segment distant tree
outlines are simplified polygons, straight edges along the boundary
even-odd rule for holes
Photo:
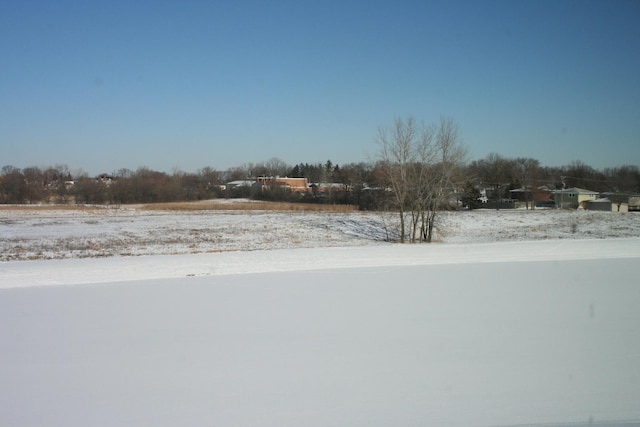
[[[561,167],[541,166],[538,171],[538,177],[537,184],[546,186],[550,189],[560,189],[563,187],[562,182],[562,177],[564,173]]]
[[[12,165],[6,165],[2,167],[1,171],[1,175],[5,176],[15,172],[21,173],[21,171],[19,168],[15,167]]]
[[[332,183],[333,181],[334,166],[331,160],[327,160],[324,165],[323,170],[322,176],[321,180],[326,183]]]
[[[607,196],[617,207],[618,212],[623,203],[628,203],[630,196],[640,194],[640,171],[636,165],[624,165],[618,167],[605,169],[603,173],[607,182]]]
[[[231,168],[222,174],[222,178],[225,183],[233,181],[244,180],[252,176],[250,171],[246,165],[240,166]]]
[[[122,183],[126,193],[120,193],[121,197],[128,203],[152,203],[169,201],[167,194],[171,194],[171,190],[166,190],[171,184],[170,176],[163,172],[154,171],[145,166],[137,169],[133,175],[128,179],[118,180],[118,184]]]
[[[562,168],[562,180],[564,188],[571,188],[575,187],[579,188],[583,188],[595,191],[606,191],[606,180],[604,175],[590,166],[578,160],[572,162],[568,165]]]
[[[52,167],[49,167],[43,171],[44,186],[49,189],[55,185],[60,179],[60,175],[59,171]]]
[[[287,176],[288,172],[291,168],[291,166],[282,160],[275,157],[270,159],[264,163],[266,170],[265,176]]]
[[[27,191],[26,198],[29,203],[34,203],[42,201],[46,198],[46,191],[44,181],[43,171],[39,168],[34,166],[35,167],[30,167],[24,168],[22,172],[24,176],[27,187]]]
[[[133,181],[131,177],[119,176],[116,172],[116,179],[108,186],[108,196],[109,202],[118,205],[136,202],[136,195],[133,190]]]
[[[206,167],[199,170],[198,173],[200,184],[200,193],[202,194],[201,198],[205,199],[218,197],[222,197],[222,186],[224,182],[223,180],[222,173],[210,167]]]
[[[274,157],[266,161],[255,164],[248,164],[250,171],[249,176],[254,177],[267,176],[271,177],[280,176],[287,176],[292,167],[282,160],[278,158]]]
[[[375,201],[370,197],[370,191],[364,189],[372,179],[371,174],[374,167],[370,164],[362,162],[360,163],[348,163],[341,166],[337,165],[333,168],[333,182],[343,184],[343,191],[336,195],[335,202],[340,203],[357,205],[361,209],[374,209],[377,207],[371,202]]]
[[[292,167],[292,168],[289,172],[288,176],[295,178],[302,178],[302,172],[300,166],[297,164]]]
[[[605,169],[603,173],[607,183],[608,191],[618,193],[629,195],[634,194],[640,194],[640,169],[634,165],[623,165],[618,167]]]
[[[27,198],[28,192],[27,184],[24,176],[20,169],[12,166],[4,166],[2,169],[2,178],[0,181],[0,201],[5,204],[19,204],[24,203]]]
[[[531,158],[519,157],[514,160],[514,177],[521,183],[522,187],[525,191],[525,202],[527,210],[531,206],[532,210],[535,207],[533,199],[533,195],[536,190],[535,185],[537,181],[540,164],[538,160]]]
[[[513,160],[504,157],[495,153],[491,153],[483,159],[473,161],[469,166],[469,171],[478,178],[481,184],[487,191],[487,198],[492,201],[500,201],[508,197],[506,192],[514,181],[513,172],[515,168]]]
[[[121,168],[115,173],[115,177],[118,178],[123,178],[127,179],[132,177],[134,174],[135,173],[131,170],[126,168]]]
[[[299,163],[292,167],[289,172],[289,177],[307,178],[310,183],[318,183],[324,181],[325,172],[324,165],[320,164]]]
[[[481,194],[480,190],[470,181],[466,181],[463,188],[461,196],[461,201],[462,205],[470,210],[476,209],[481,207],[482,203],[480,200]]]
[[[74,183],[73,178],[67,165],[56,165],[55,168],[57,172],[57,178],[54,184],[53,188],[54,194],[58,203],[66,204],[72,202],[73,188]]]
[[[73,191],[76,203],[85,204],[102,204],[106,202],[108,197],[106,184],[94,178],[83,176],[75,180]]]
[[[186,200],[183,183],[186,175],[182,170],[175,169],[171,175],[166,174],[159,172],[153,172],[153,175],[147,178],[156,202],[172,202]]]

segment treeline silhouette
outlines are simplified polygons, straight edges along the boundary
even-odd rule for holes
[[[386,206],[384,194],[385,183],[379,162],[365,162],[336,165],[329,160],[324,163],[301,163],[290,165],[280,159],[274,158],[264,162],[248,163],[222,172],[209,167],[191,173],[178,170],[168,173],[141,167],[136,170],[123,169],[93,177],[81,171],[72,173],[66,165],[58,165],[44,168],[32,166],[21,169],[13,166],[3,166],[0,175],[0,204],[68,203],[85,204],[123,204],[169,202],[248,197],[257,199],[357,205],[361,209],[378,209]],[[549,189],[579,188],[625,195],[640,194],[640,169],[634,165],[626,165],[598,170],[578,161],[559,167],[542,166],[535,158],[508,158],[493,153],[484,158],[468,163],[464,169],[464,186],[460,189],[450,189],[464,199],[464,191],[474,195],[479,188],[492,189],[490,193],[495,199],[508,198],[511,189],[545,187]],[[282,188],[274,188],[258,191],[247,185],[226,186],[229,182],[245,180],[261,176],[307,178],[310,184],[319,183],[342,184],[332,186],[331,191],[321,192],[294,193]]]

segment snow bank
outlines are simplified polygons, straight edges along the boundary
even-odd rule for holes
[[[222,252],[206,254],[168,255],[128,257],[73,259],[41,261],[16,261],[0,263],[1,288],[84,284],[231,274],[313,270],[360,267],[512,262],[521,261],[557,261],[640,257],[640,239],[605,239],[601,240],[561,240],[522,242],[503,242],[479,244],[384,245],[364,247],[304,248],[299,249],[238,252]]]
[[[602,259],[582,259],[595,255],[596,247],[577,250],[585,242],[457,246],[401,247],[350,248],[310,250],[301,261],[314,259],[318,267],[342,259],[342,268],[302,270],[294,265],[295,256],[275,266],[267,266],[267,261],[278,262],[278,255],[295,255],[298,250],[239,254],[249,266],[254,255],[263,260],[257,274],[226,274],[76,286],[56,286],[0,290],[0,419],[3,425],[120,426],[230,425],[247,426],[437,426],[564,425],[600,426],[623,425],[605,420],[640,420],[640,335],[640,288],[637,284],[638,241],[616,241],[602,247]],[[240,270],[240,261],[215,263],[216,255],[188,256],[191,268]],[[118,260],[54,261],[50,265],[94,263]],[[174,264],[171,257],[158,257],[155,265]],[[87,272],[68,268],[69,278]],[[448,254],[437,261],[435,248]]]

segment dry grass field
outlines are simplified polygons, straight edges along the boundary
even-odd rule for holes
[[[96,205],[78,205],[72,204],[68,205],[60,204],[35,204],[13,205],[4,205],[0,204],[0,212],[13,211],[90,211],[102,210],[110,206]]]
[[[0,262],[25,260],[198,253],[342,246],[365,246],[385,244],[396,241],[398,215],[390,212],[361,212],[351,206],[262,202],[243,199],[220,199],[200,202],[110,206],[60,205],[40,205],[0,206]],[[640,238],[640,215],[632,213],[596,212],[537,209],[533,211],[517,210],[490,210],[443,212],[437,218],[435,243],[458,243],[563,239]]]
[[[220,199],[216,200],[185,202],[176,202],[126,205],[91,205],[69,204],[44,204],[22,205],[0,205],[0,211],[20,211],[24,210],[43,211],[80,211],[89,212],[98,210],[128,208],[147,211],[172,211],[177,212],[200,211],[260,211],[283,212],[352,212],[357,211],[357,207],[352,205],[341,205],[301,203],[257,201],[242,199]]]
[[[240,202],[232,200],[208,200],[210,201],[192,202],[181,202],[167,203],[145,204],[140,208],[146,210],[183,211],[218,211],[222,210],[259,211],[288,212],[292,211],[297,212],[352,212],[357,210],[357,207],[350,205],[339,205],[319,204],[257,201],[248,201],[244,200]]]

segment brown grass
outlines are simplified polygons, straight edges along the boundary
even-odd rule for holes
[[[317,204],[273,202],[249,201],[245,202],[231,203],[211,201],[207,202],[184,202],[166,203],[146,204],[141,206],[141,209],[146,210],[190,211],[282,211],[289,212],[293,211],[300,212],[350,212],[357,211],[357,207],[350,205],[339,205]]]
[[[70,211],[94,211],[101,210],[105,207],[100,206],[72,205],[74,204],[66,205],[53,204],[51,205],[40,204],[34,205],[30,204],[18,205],[0,205],[0,211],[18,211],[22,210],[45,211],[57,211],[61,210]]]
[[[356,212],[358,207],[351,205],[341,205],[319,204],[276,202],[248,201],[213,201],[160,203],[124,205],[106,205],[92,206],[71,204],[67,205],[57,204],[48,205],[44,204],[30,205],[0,205],[0,211],[18,211],[22,210],[43,211],[84,211],[88,212],[95,211],[101,211],[106,208],[114,208],[125,207],[150,211],[156,210],[161,211],[263,211],[286,212]]]

